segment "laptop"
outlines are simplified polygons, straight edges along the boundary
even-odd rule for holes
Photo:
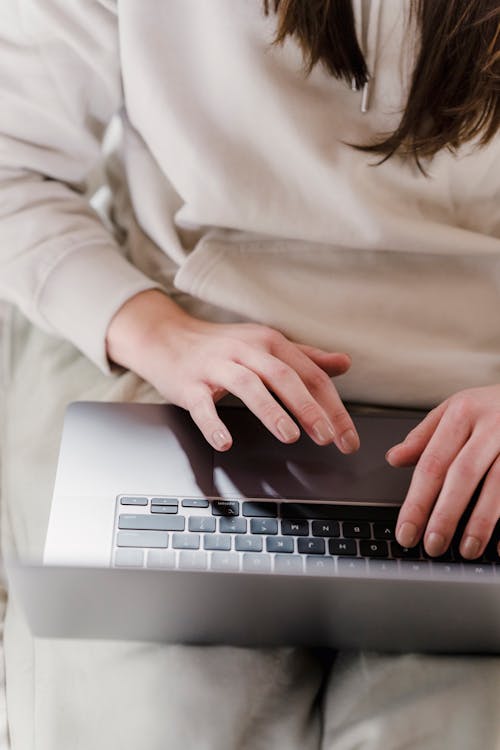
[[[286,446],[275,439],[247,409],[237,406],[220,407],[221,416],[233,435],[234,445],[229,452],[219,453],[210,448],[186,412],[172,405],[77,402],[69,406],[65,419],[43,563],[20,561],[10,566],[11,587],[23,606],[33,634],[42,637],[127,639],[176,643],[211,643],[260,646],[288,644],[404,651],[500,653],[500,564],[496,549],[499,527],[484,557],[471,563],[460,559],[457,536],[447,554],[431,561],[420,544],[410,549],[400,547],[394,536],[397,513],[410,484],[412,469],[393,469],[385,462],[384,453],[422,419],[423,413],[349,408],[361,440],[361,449],[354,455],[342,455],[335,446],[318,447],[304,434],[296,444]]]

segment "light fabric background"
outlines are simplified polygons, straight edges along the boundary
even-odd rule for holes
[[[3,648],[3,626],[5,614],[7,597],[2,562],[0,557],[0,750],[8,750],[9,746],[7,728],[7,717],[5,697],[5,668]],[[2,333],[5,314],[6,310],[4,305],[0,302],[0,349],[1,351],[3,339]],[[0,390],[2,386],[1,377],[2,379],[2,370],[0,367]],[[3,417],[0,409],[0,422]]]

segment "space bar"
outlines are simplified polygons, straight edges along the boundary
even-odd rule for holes
[[[323,503],[293,503],[281,502],[281,517],[289,519],[308,518],[325,520],[326,519],[344,520],[365,521],[396,520],[398,515],[399,507],[389,506],[369,506],[358,503],[351,505],[347,505]]]

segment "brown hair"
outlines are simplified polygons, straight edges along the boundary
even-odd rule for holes
[[[392,134],[381,135],[380,141],[359,148],[382,155],[383,162],[396,152],[414,158],[420,166],[420,158],[431,157],[444,148],[454,151],[464,143],[477,139],[480,145],[485,145],[494,137],[500,126],[500,5],[497,0],[412,0],[411,9],[416,15],[420,31],[420,47],[412,78],[408,99],[398,127]],[[367,81],[369,72],[357,39],[351,0],[272,0],[274,11],[277,15],[277,29],[274,44],[282,44],[288,36],[294,37],[302,49],[306,75],[319,63],[332,75],[350,83],[353,79],[359,88]],[[269,0],[264,0],[264,12],[269,15]]]

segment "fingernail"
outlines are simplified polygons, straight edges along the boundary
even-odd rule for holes
[[[340,438],[340,443],[342,450],[349,453],[358,450],[359,446],[359,439],[353,429],[348,429]]]
[[[312,429],[313,434],[317,442],[322,443],[328,443],[333,441],[335,437],[334,431],[331,425],[327,421],[323,419],[319,419],[313,424]]]
[[[217,449],[221,450],[227,447],[230,443],[230,438],[228,434],[221,430],[216,430],[212,435],[212,441],[214,445]]]
[[[283,417],[278,420],[276,426],[277,430],[281,438],[286,442],[290,442],[298,439],[300,435],[300,431],[298,427],[293,422]]]
[[[463,542],[460,551],[463,557],[467,559],[472,559],[476,558],[479,554],[481,547],[481,542],[475,537],[471,536],[467,536]]]
[[[428,554],[434,557],[439,556],[444,553],[445,549],[445,541],[444,537],[440,534],[435,532],[431,532],[427,537],[425,543],[425,547]]]
[[[417,527],[414,523],[410,522],[404,522],[398,532],[397,537],[399,544],[404,547],[412,547],[416,543],[417,537]]]

